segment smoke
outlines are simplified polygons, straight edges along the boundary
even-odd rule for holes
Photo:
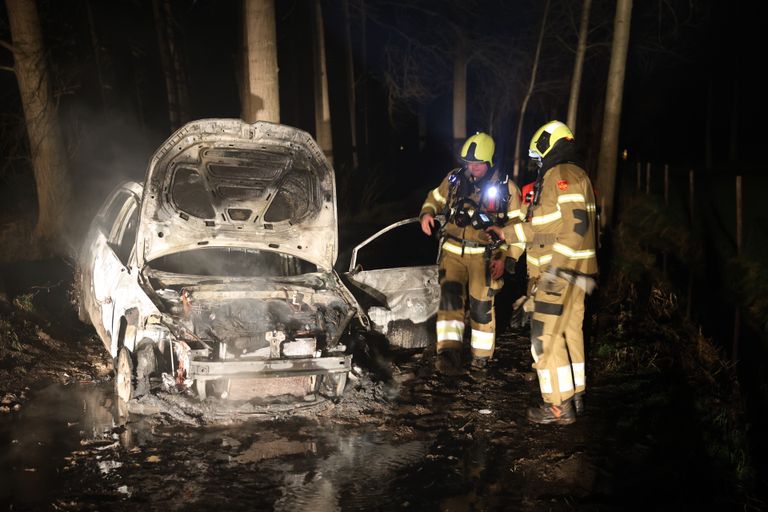
[[[76,252],[80,247],[96,212],[113,189],[125,181],[136,181],[143,184],[147,166],[152,155],[169,134],[164,134],[141,125],[134,114],[113,109],[108,112],[98,111],[82,104],[70,104],[62,114],[62,122],[70,157],[70,171],[73,184],[73,194],[70,218],[66,224],[66,242]]]

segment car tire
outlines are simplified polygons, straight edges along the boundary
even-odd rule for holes
[[[134,362],[131,352],[125,347],[121,347],[115,361],[115,392],[118,398],[127,403],[133,397],[135,388],[134,381]]]

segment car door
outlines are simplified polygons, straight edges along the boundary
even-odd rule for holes
[[[131,280],[129,263],[133,250],[138,222],[138,208],[142,187],[136,183],[130,182],[117,187],[103,204],[91,225],[80,256],[82,302],[89,318],[108,351],[114,356],[117,351],[115,334],[119,328],[119,317],[116,313],[116,302],[123,302],[118,296],[126,287],[126,282]]]
[[[391,224],[360,243],[353,249],[348,272],[342,276],[360,304],[366,311],[374,329],[387,336],[391,344],[404,348],[423,348],[435,342],[435,324],[440,294],[437,265],[433,262],[437,259],[437,240],[433,237],[426,237],[420,230],[418,218],[410,218]]]

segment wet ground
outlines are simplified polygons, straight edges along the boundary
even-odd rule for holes
[[[568,427],[534,426],[524,421],[525,408],[535,399],[536,383],[530,380],[529,351],[524,333],[511,332],[501,336],[495,361],[488,370],[453,379],[436,377],[422,354],[394,354],[392,382],[373,382],[365,372],[349,381],[344,400],[301,404],[300,409],[262,408],[228,423],[216,422],[183,397],[155,396],[152,401],[171,403],[176,414],[131,415],[113,397],[111,383],[55,385],[36,391],[19,412],[0,416],[0,505],[17,510],[134,510],[140,507],[152,509],[287,510],[641,510],[668,510],[703,506],[724,509],[745,508],[737,489],[706,456],[697,428],[684,407],[687,390],[661,374],[599,376],[588,391],[587,414]],[[203,410],[214,411],[215,402]]]
[[[434,375],[430,356],[418,352],[390,354],[377,362],[391,371],[392,378],[385,381],[358,367],[340,402],[320,399],[293,407],[283,404],[233,409],[225,403],[208,400],[204,405],[181,395],[150,395],[127,405],[115,402],[107,356],[93,332],[78,323],[66,305],[67,277],[45,276],[36,265],[29,273],[46,286],[29,289],[30,279],[11,280],[24,272],[6,272],[5,289],[0,293],[0,442],[0,510],[173,510],[197,507],[201,510],[420,510],[431,511],[498,510],[768,510],[754,489],[734,480],[698,419],[693,398],[699,390],[685,380],[674,363],[658,361],[641,369],[608,370],[608,362],[589,349],[587,413],[567,427],[535,426],[525,421],[525,409],[537,399],[537,385],[530,368],[530,350],[526,331],[507,331],[498,336],[496,357],[487,370],[450,379]],[[508,320],[500,314],[499,329],[504,331]],[[499,311],[508,310],[500,295]]]

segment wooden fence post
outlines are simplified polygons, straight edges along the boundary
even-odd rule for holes
[[[649,161],[646,165],[646,192],[645,190],[646,195],[650,195],[650,188],[651,168],[651,164]]]
[[[736,252],[737,258],[741,256],[742,248],[742,176],[736,176]],[[732,351],[732,359],[735,363],[738,359],[740,330],[740,310],[737,302],[735,306],[734,317],[734,327]]]
[[[694,225],[694,170],[690,168],[689,173],[688,187],[689,199],[689,217],[691,228],[692,229]],[[688,287],[687,292],[686,319],[690,319],[692,306],[691,305],[693,294],[693,269],[689,268]]]
[[[664,188],[663,193],[664,205],[666,209],[669,204],[669,165],[665,163],[664,168]],[[665,249],[662,254],[662,274],[666,280],[667,274],[668,253]]]

